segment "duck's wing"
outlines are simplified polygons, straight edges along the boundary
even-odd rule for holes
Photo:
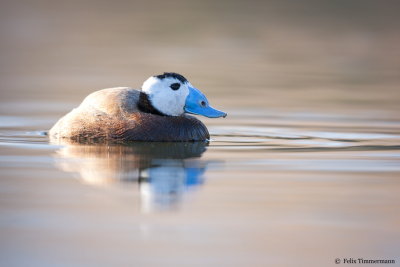
[[[127,115],[138,111],[137,104],[139,98],[140,92],[134,89],[127,87],[118,87],[105,89],[94,92],[87,96],[79,106],[64,116],[50,129],[49,134],[50,136],[60,138],[84,138],[88,137],[99,138],[108,138],[109,130],[117,122],[124,121]]]
[[[111,116],[126,116],[126,114],[137,112],[138,110],[137,104],[138,104],[140,93],[139,91],[128,87],[117,87],[115,88],[109,88],[97,91],[92,93],[86,97],[78,108],[82,112],[86,112],[90,113],[95,111],[102,112]]]

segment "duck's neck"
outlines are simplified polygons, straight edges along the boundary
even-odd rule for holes
[[[138,107],[140,111],[157,115],[166,116],[166,115],[161,112],[153,106],[147,94],[141,91],[140,94],[139,98]]]

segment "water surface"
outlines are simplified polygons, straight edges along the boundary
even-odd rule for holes
[[[1,199],[2,265],[50,266],[55,265],[134,265],[138,266],[157,265],[220,265],[243,266],[250,263],[255,266],[291,264],[295,261],[305,265],[329,265],[337,257],[352,255],[367,257],[392,258],[397,255],[398,248],[400,148],[399,121],[395,119],[372,118],[364,116],[342,116],[338,114],[309,114],[230,110],[230,118],[223,120],[207,120],[212,137],[211,143],[140,143],[88,145],[50,142],[44,132],[56,118],[48,113],[28,117],[20,114],[1,116]],[[42,110],[53,110],[53,105],[40,105]]]

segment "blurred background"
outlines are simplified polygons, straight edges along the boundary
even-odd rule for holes
[[[147,77],[167,71],[182,73],[196,86],[208,95],[214,105],[220,108],[256,107],[277,110],[322,110],[332,112],[364,111],[398,113],[400,96],[400,36],[399,1],[346,0],[264,1],[210,1],[179,0],[163,1],[156,0],[138,1],[97,1],[3,0],[0,4],[1,60],[0,64],[1,102],[25,99],[77,103],[90,92],[102,88],[118,86],[131,86],[138,89]]]

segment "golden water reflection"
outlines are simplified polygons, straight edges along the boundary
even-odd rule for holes
[[[139,184],[141,211],[146,212],[177,209],[185,194],[203,183],[203,176],[206,170],[207,162],[200,160],[201,155],[206,149],[207,143],[202,142],[182,143],[151,143],[141,142],[137,143],[104,145],[68,144],[56,151],[57,155],[56,165],[63,171],[78,173],[80,178],[84,183],[96,186],[106,186],[118,183],[133,182]]]

